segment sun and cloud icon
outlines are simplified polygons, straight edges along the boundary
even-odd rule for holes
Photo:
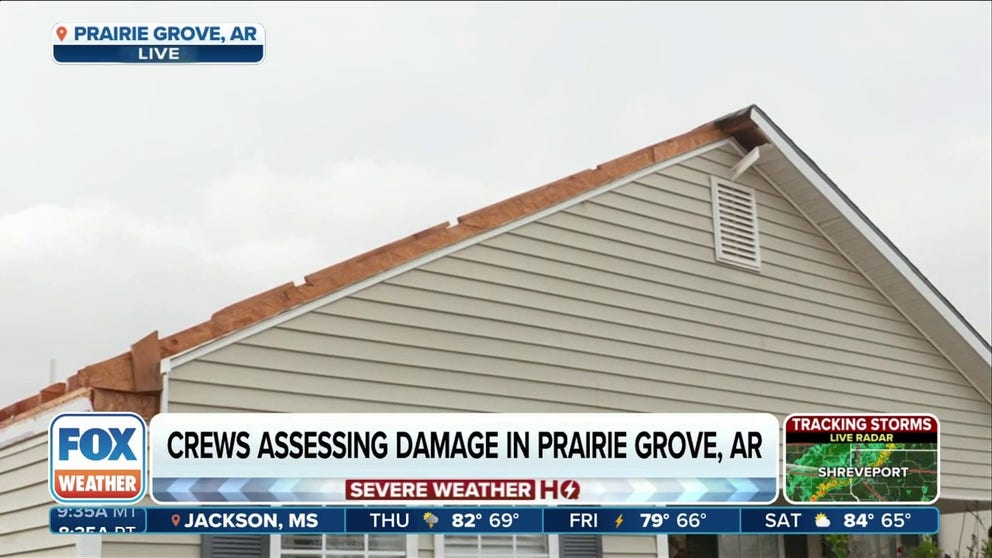
[[[825,513],[818,513],[814,518],[815,523],[816,527],[823,528],[829,527],[831,523],[827,517]]]

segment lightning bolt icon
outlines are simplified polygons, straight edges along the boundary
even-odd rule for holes
[[[623,522],[623,515],[621,512],[615,520],[615,524],[616,528],[620,528],[619,527]]]

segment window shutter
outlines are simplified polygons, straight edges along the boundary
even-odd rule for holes
[[[216,535],[206,535],[202,536],[201,553],[201,558],[269,558],[269,542],[272,538],[268,535],[246,536]]]
[[[687,535],[685,538],[687,552],[689,557],[714,557],[719,556],[718,535]]]
[[[783,535],[785,556],[789,557],[794,556],[809,556],[808,545],[808,535]]]
[[[560,558],[602,558],[602,540],[600,535],[559,535],[559,554]]]
[[[760,256],[756,199],[754,189],[715,177],[711,177],[711,181],[716,261],[754,270],[760,270]]]

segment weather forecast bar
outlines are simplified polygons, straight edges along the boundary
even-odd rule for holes
[[[544,531],[544,520],[542,508],[523,508],[515,507],[493,508],[448,507],[386,508],[376,508],[350,508],[346,510],[346,521],[347,533],[427,533],[448,534],[473,533],[477,534],[496,533],[540,533]]]
[[[939,510],[933,507],[889,507],[873,506],[851,507],[619,507],[354,507],[76,507],[58,506],[50,509],[50,530],[56,534],[100,534],[111,533],[154,534],[339,534],[362,533],[447,534],[548,533],[655,535],[672,533],[691,534],[804,534],[829,533],[862,534],[930,534],[939,531]]]
[[[566,533],[607,534],[612,533],[635,534],[690,533],[739,533],[741,508],[604,508],[588,507],[590,508],[547,508],[544,514],[546,533]]]

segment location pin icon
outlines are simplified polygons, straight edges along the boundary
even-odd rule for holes
[[[66,36],[67,32],[66,28],[64,26],[60,26],[56,29],[56,33],[60,41],[64,40],[65,36]]]
[[[179,514],[174,514],[171,516],[171,520],[174,526],[178,526],[179,523],[181,518]]]

